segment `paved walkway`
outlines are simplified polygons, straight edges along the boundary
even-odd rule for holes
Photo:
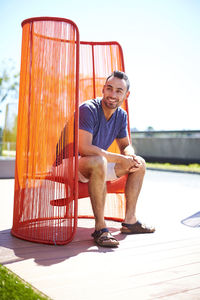
[[[145,180],[138,207],[138,217],[147,223],[155,225],[157,229],[154,234],[125,236],[119,233],[120,224],[112,222],[107,222],[112,232],[121,241],[118,249],[106,249],[95,246],[90,236],[93,230],[93,220],[79,220],[79,227],[73,242],[65,246],[54,246],[32,243],[15,238],[10,233],[12,222],[14,180],[0,180],[1,199],[0,206],[0,262],[28,282],[54,300],[63,300],[67,299],[74,300],[94,299],[125,300],[134,299],[138,300],[155,299],[177,299],[200,300],[200,229],[199,225],[200,197],[200,175],[195,175],[166,172],[148,171]],[[192,215],[196,216],[188,219]]]

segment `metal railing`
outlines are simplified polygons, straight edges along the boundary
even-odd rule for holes
[[[185,137],[189,138],[191,137],[200,138],[200,130],[170,130],[162,131],[152,130],[140,131],[132,129],[131,130],[131,136],[134,138],[147,137],[166,138],[174,138]]]

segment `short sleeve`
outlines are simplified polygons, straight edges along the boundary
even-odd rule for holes
[[[121,121],[120,119],[122,125],[118,133],[117,138],[123,138],[127,136],[128,136],[127,123],[127,115],[125,111],[121,119]]]
[[[94,118],[90,109],[87,104],[82,104],[79,108],[79,129],[81,129],[89,132],[93,134],[94,128]]]

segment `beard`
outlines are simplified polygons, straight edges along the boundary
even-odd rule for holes
[[[103,101],[104,104],[107,108],[112,109],[116,109],[118,107],[119,103],[116,99],[112,99],[108,97],[106,98],[104,98]]]

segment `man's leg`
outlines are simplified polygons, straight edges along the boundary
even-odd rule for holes
[[[94,239],[97,244],[104,247],[118,247],[119,243],[111,234],[106,227],[106,224],[104,218],[104,211],[106,195],[106,181],[105,181],[107,169],[107,161],[104,157],[98,156],[93,156],[89,157],[84,157],[79,159],[79,170],[83,176],[89,179],[89,192],[92,206],[95,219],[95,230],[93,234]]]
[[[128,174],[128,176],[125,189],[126,203],[126,212],[124,222],[123,224],[127,224],[131,225],[136,224],[136,227],[130,227],[130,230],[125,229],[125,231],[132,231],[132,233],[150,233],[155,231],[155,228],[151,227],[147,227],[143,224],[136,222],[138,221],[136,215],[136,207],[138,199],[142,186],[146,168],[145,160],[140,157],[139,159],[141,163],[141,165],[133,172]],[[116,172],[117,176],[122,176],[123,172],[119,165],[116,165]]]
[[[83,157],[79,159],[79,170],[84,176],[85,177],[89,179],[89,192],[92,206],[95,219],[95,230],[99,230],[106,227],[105,221],[104,218],[104,211],[106,195],[106,184],[105,179],[107,167],[107,162],[105,158],[100,156],[90,156],[92,157],[86,156],[88,157]]]
[[[136,213],[136,208],[137,202],[142,186],[145,173],[146,169],[146,165],[144,160],[141,157],[141,164],[138,169],[137,168],[135,172],[129,173],[128,176],[125,189],[126,201],[126,214],[124,222],[127,223],[132,224],[137,222]]]
[[[145,173],[146,167],[145,161],[141,158],[140,159],[141,163],[139,167],[135,169],[135,171],[131,173],[128,173],[128,176],[125,189],[126,203],[126,213],[124,222],[127,223],[132,224],[136,222],[137,221],[136,216],[136,206],[137,202],[141,189],[142,186]],[[115,171],[117,176],[120,177],[123,175],[127,174],[127,171],[122,169],[121,165],[116,163],[115,167]]]

